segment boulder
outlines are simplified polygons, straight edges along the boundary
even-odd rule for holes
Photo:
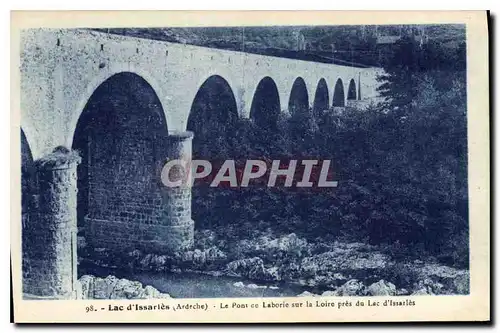
[[[369,252],[363,252],[359,250],[359,247],[340,247],[330,251],[318,254],[303,259],[300,264],[302,275],[313,276],[323,275],[324,276],[328,276],[332,283],[338,277],[343,277],[344,275],[348,275],[353,271],[360,271],[386,268],[390,262],[390,257],[377,251]],[[338,273],[337,277],[332,276],[332,272]]]
[[[170,298],[170,295],[166,294],[167,293],[162,293],[155,288],[149,285],[147,285],[143,290],[141,294],[141,298],[146,299],[157,299]]]
[[[81,236],[77,236],[77,249],[80,251],[86,248],[87,245],[85,237]]]
[[[219,249],[215,246],[202,250],[197,249],[186,251],[178,254],[178,260],[184,264],[190,265],[197,269],[206,270],[216,263],[226,259],[226,254]]]
[[[310,250],[308,244],[306,240],[297,236],[294,232],[290,234],[285,236],[280,237],[277,241],[277,248],[281,251],[288,254],[292,254],[296,256],[310,255]]]
[[[111,276],[111,275],[103,279],[101,278],[95,278],[94,282],[94,286],[93,299],[110,299],[111,294],[116,285],[118,281],[118,279],[114,276]]]
[[[264,267],[262,258],[257,257],[253,257],[255,258],[251,258],[236,260],[231,262],[227,264],[227,269],[230,274],[234,274],[238,276],[242,276],[247,277],[251,279],[260,280],[268,279],[267,271]]]
[[[368,295],[375,296],[391,296],[396,295],[396,289],[395,285],[389,282],[383,281],[385,280],[381,280],[377,282],[372,284],[368,287],[367,286],[366,292]]]
[[[343,274],[339,273],[334,273],[333,276],[332,276],[334,280],[347,280],[347,276],[346,278]]]
[[[145,298],[150,299],[158,298],[158,297],[160,294],[160,292],[155,288],[149,285],[147,285],[144,289],[144,294]]]
[[[94,291],[94,283],[95,277],[91,275],[83,275],[77,282],[77,299],[88,299],[93,297]]]
[[[421,280],[431,279],[435,283],[439,283],[443,287],[436,286],[439,290],[439,292],[443,291],[444,293],[463,294],[469,294],[469,270],[462,270],[451,267],[438,264],[427,264],[419,268],[419,276]]]
[[[142,258],[139,263],[141,268],[144,269],[151,269],[151,262],[153,258],[153,254],[148,254]]]
[[[287,257],[294,257],[298,258],[312,254],[311,253],[311,247],[305,239],[299,237],[294,233],[290,233],[292,234],[280,236],[278,239],[270,235],[263,235],[254,239],[248,240],[242,240],[237,243],[236,250],[240,256],[244,257],[250,255],[256,255],[268,261],[274,261],[280,258]]]
[[[440,295],[438,294],[443,294],[444,285],[438,282],[430,281],[431,282],[425,285],[431,290],[433,294]]]
[[[389,261],[389,257],[381,253],[367,253],[366,257],[356,258],[352,260],[348,260],[342,264],[341,269],[348,270],[355,270],[376,269],[380,269],[385,268]]]
[[[431,291],[430,293],[426,288],[423,288],[419,289],[415,291],[411,294],[412,296],[425,295],[432,295]]]
[[[240,288],[245,287],[244,283],[240,281],[241,282],[235,282],[233,285],[233,286],[238,287]]]
[[[352,279],[347,282],[336,290],[335,293],[336,296],[354,296],[363,295],[364,293],[364,289],[365,287],[363,283],[355,279]]]
[[[132,282],[126,279],[120,279],[116,284],[113,290],[110,295],[110,299],[122,299],[127,298],[125,295],[124,289],[126,289],[130,284]]]
[[[464,274],[457,276],[453,281],[453,286],[455,290],[458,294],[469,294],[470,282],[469,274]]]
[[[165,268],[168,258],[166,255],[160,255],[158,256],[154,256],[151,258],[150,265],[156,269],[156,270],[160,270],[164,268]]]
[[[123,289],[123,295],[128,299],[139,299],[144,297],[144,292],[141,283],[136,281],[128,281],[131,282],[127,284]]]
[[[142,252],[140,250],[136,249],[128,253],[128,256],[137,260],[138,259],[142,257]]]
[[[216,243],[216,237],[217,239],[215,232],[211,230],[206,229],[204,230],[195,230],[195,246],[200,248],[203,249],[208,248],[212,246]]]
[[[402,289],[396,290],[396,295],[400,296],[401,295],[409,295],[409,293],[407,289],[403,288]]]
[[[308,279],[305,284],[311,287],[319,286],[323,285],[323,286],[332,284],[332,281],[335,281],[333,277],[329,274],[325,275],[316,275],[314,278]]]
[[[199,249],[195,249],[193,252],[193,262],[197,265],[201,265],[205,263],[206,263],[206,257],[205,252],[203,252]]]
[[[269,268],[265,268],[265,272],[264,273],[265,277],[264,278],[265,280],[274,281],[281,281],[281,275],[279,271],[279,268],[275,266]]]
[[[418,283],[414,285],[414,290],[418,291],[422,293],[424,289],[427,293],[428,294],[432,295],[439,294],[443,294],[442,289],[443,289],[443,285],[428,278],[419,281]]]
[[[319,296],[315,294],[307,291],[305,291],[300,294],[296,296],[298,297],[314,297]]]

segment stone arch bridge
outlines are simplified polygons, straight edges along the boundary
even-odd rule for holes
[[[21,124],[35,158],[41,157],[57,145],[71,146],[78,121],[87,103],[98,87],[115,75],[121,73],[133,73],[140,77],[151,87],[157,98],[170,133],[185,131],[192,105],[196,95],[204,84],[222,84],[213,77],[221,77],[229,87],[235,99],[239,116],[246,118],[251,117],[252,104],[260,104],[256,97],[270,95],[269,88],[275,88],[280,110],[286,111],[291,103],[305,103],[312,107],[342,106],[376,98],[376,77],[380,70],[376,68],[361,68],[273,57],[108,34],[87,30],[73,30],[32,29],[23,31],[21,41]]]
[[[201,114],[217,114],[221,122],[229,116],[250,119],[257,124],[264,124],[279,114],[291,114],[311,109],[319,111],[351,104],[362,107],[377,97],[377,76],[381,69],[344,66],[266,56],[122,36],[82,29],[61,30],[51,29],[28,29],[21,33],[20,71],[21,77],[20,103],[21,117],[23,245],[23,270],[28,291],[38,295],[46,293],[41,280],[52,286],[66,283],[56,277],[75,263],[64,256],[75,251],[76,224],[85,227],[87,241],[95,246],[123,250],[137,248],[159,252],[170,252],[189,248],[193,241],[194,224],[191,218],[191,192],[189,188],[167,189],[158,185],[158,173],[166,158],[191,158],[191,122],[203,123],[206,118],[195,119]],[[61,146],[78,150],[81,156],[81,164],[74,160],[59,165],[35,162],[51,156],[54,148]],[[75,288],[69,285],[60,285],[54,293],[62,297]],[[39,257],[40,247],[49,252],[46,257]],[[37,274],[37,267],[54,267]]]

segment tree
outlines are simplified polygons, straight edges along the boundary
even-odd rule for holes
[[[402,113],[411,107],[411,103],[417,94],[417,86],[415,83],[415,75],[419,72],[420,49],[418,44],[415,39],[409,36],[405,36],[396,42],[393,54],[385,61],[383,65],[385,73],[378,78],[379,82],[383,82],[378,89],[381,96],[385,98],[386,104],[392,109],[398,110]]]
[[[383,83],[378,89],[381,96],[385,98],[385,104],[392,110],[397,110],[402,116],[406,116],[408,112],[415,108],[416,99],[420,94],[421,82],[424,73],[431,73],[435,84],[440,92],[444,92],[447,88],[451,86],[454,80],[461,76],[465,79],[465,43],[449,43],[444,47],[442,43],[431,39],[422,44],[411,34],[404,36],[395,43],[393,52],[383,62],[383,66],[385,73],[378,78],[378,81]]]

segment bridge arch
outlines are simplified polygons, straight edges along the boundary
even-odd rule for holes
[[[336,82],[334,89],[333,98],[333,104],[332,102],[333,107],[345,107],[345,103],[344,86],[342,81],[339,77]]]
[[[212,68],[204,69],[194,73],[195,78],[187,77],[188,81],[183,88],[187,90],[187,92],[182,99],[186,99],[187,107],[187,116],[185,120],[186,130],[187,128],[187,122],[190,115],[189,111],[191,111],[192,104],[200,90],[204,85],[206,86],[208,80],[212,80],[216,77],[222,78],[230,89],[235,99],[237,107],[238,115],[241,116],[242,100],[242,96],[243,92],[239,90],[239,80],[227,66],[219,66]],[[181,101],[175,101],[176,106],[178,102],[183,102]],[[195,84],[192,84],[194,80]]]
[[[267,128],[275,126],[278,120],[281,108],[280,103],[279,91],[275,82],[271,77],[267,76],[260,80],[254,92],[250,110],[250,119],[252,119],[259,128]]]
[[[323,78],[318,81],[314,98],[313,111],[315,115],[316,115],[325,110],[329,109],[329,96],[328,87],[325,79]]]
[[[133,225],[142,222],[140,212],[158,196],[158,183],[159,175],[158,162],[166,152],[168,131],[167,124],[160,100],[154,89],[143,77],[131,72],[121,72],[111,76],[99,85],[91,95],[81,113],[75,128],[71,147],[80,153],[82,161],[77,170],[77,185],[78,189],[77,206],[78,225],[88,227],[89,240],[93,245],[114,244],[117,238],[123,238],[124,244],[129,240],[130,228],[126,227],[131,221]]]
[[[165,102],[168,97],[161,85],[152,74],[142,68],[131,63],[114,62],[114,60],[97,73],[92,73],[93,77],[88,83],[79,100],[74,106],[68,128],[66,140],[66,146],[70,147],[72,146],[76,128],[82,113],[95,91],[105,82],[117,74],[124,73],[132,73],[142,78],[152,89],[158,97],[160,105],[164,114],[164,118],[168,124],[175,123],[173,115],[169,110],[165,108],[166,104]]]
[[[193,147],[194,154],[204,153],[202,147],[209,149],[213,148],[213,141],[225,140],[229,136],[230,136],[239,117],[238,107],[234,93],[228,81],[220,75],[212,75],[205,80],[197,91],[192,103],[187,123],[187,130],[194,132]]]
[[[38,158],[42,157],[44,153],[48,153],[50,151],[46,151],[43,147],[43,141],[44,139],[40,132],[35,130],[35,127],[32,127],[30,122],[26,119],[29,117],[21,115],[21,121],[20,128],[23,136],[30,148],[30,151],[32,155],[33,160],[37,160]]]
[[[356,100],[357,98],[357,94],[356,85],[354,79],[351,79],[349,83],[348,89],[347,100]]]
[[[297,77],[294,82],[290,94],[288,105],[289,114],[293,115],[298,112],[309,112],[309,98],[306,83],[302,77]]]

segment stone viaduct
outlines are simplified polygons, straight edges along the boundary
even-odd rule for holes
[[[61,282],[58,276],[70,274],[67,265],[75,259],[64,255],[75,251],[77,222],[84,229],[87,241],[95,247],[105,247],[122,251],[135,248],[158,252],[171,252],[189,248],[193,243],[194,224],[191,218],[191,190],[187,188],[168,189],[159,185],[159,171],[168,158],[191,158],[192,131],[198,135],[189,122],[198,107],[216,113],[231,113],[236,117],[249,119],[257,124],[269,121],[269,114],[290,114],[311,108],[317,111],[357,104],[361,107],[376,98],[377,76],[381,69],[343,66],[266,56],[115,35],[83,29],[62,30],[50,29],[31,29],[22,31],[20,60],[21,90],[20,98],[22,155],[23,269],[25,285],[32,294],[47,295],[46,288],[38,282],[45,281],[52,291],[49,296],[67,297],[74,289],[70,282]],[[65,157],[61,146],[78,151],[82,159]],[[43,248],[48,253],[43,256],[38,255]]]

